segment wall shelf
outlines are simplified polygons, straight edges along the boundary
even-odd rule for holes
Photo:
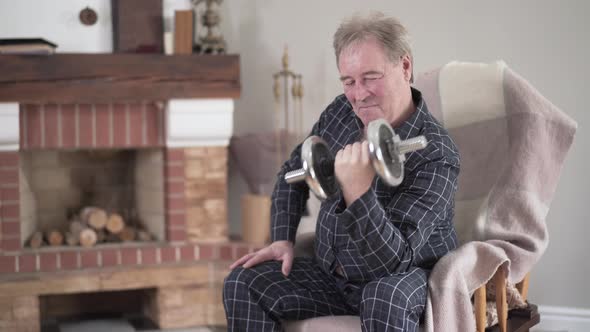
[[[238,98],[240,94],[239,55],[174,55],[152,54],[69,54],[59,53],[50,55],[0,55],[0,102],[41,103],[78,103],[123,102],[145,100],[161,100],[187,98]]]

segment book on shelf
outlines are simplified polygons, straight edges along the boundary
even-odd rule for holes
[[[57,45],[44,39],[40,38],[9,38],[7,39],[0,39],[0,54],[53,54]]]

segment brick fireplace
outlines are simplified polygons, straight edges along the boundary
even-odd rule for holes
[[[0,331],[17,330],[38,331],[43,309],[40,303],[42,296],[140,289],[149,290],[144,313],[162,328],[225,324],[225,320],[220,300],[220,286],[230,261],[254,250],[253,246],[228,240],[227,209],[227,147],[232,131],[233,99],[214,97],[181,99],[173,93],[170,99],[162,99],[161,89],[149,96],[160,98],[137,101],[118,95],[117,80],[112,80],[113,100],[91,100],[81,103],[69,94],[51,92],[40,101],[23,98],[14,102],[0,102]],[[66,228],[68,211],[84,205],[96,205],[125,214],[123,210],[132,211],[153,237],[151,241],[98,244],[89,248],[78,246],[43,246],[37,249],[28,247],[28,240],[36,229]],[[80,95],[87,99],[89,94],[82,91]],[[184,92],[191,98],[195,92]]]
[[[227,149],[224,145],[199,145],[197,133],[182,147],[175,147],[173,128],[168,128],[170,136],[166,137],[166,119],[172,123],[188,120],[194,123],[211,123],[212,112],[199,113],[199,101],[178,101],[173,101],[169,110],[164,109],[164,103],[90,104],[20,104],[18,112],[19,150],[0,152],[2,229],[1,246],[3,254],[15,253],[4,257],[3,272],[10,273],[63,270],[116,265],[138,265],[177,261],[177,248],[181,259],[195,259],[199,246],[186,243],[227,241],[226,181]],[[29,253],[25,242],[36,229],[65,228],[67,208],[81,205],[84,188],[75,182],[91,182],[86,186],[101,190],[98,182],[103,182],[102,192],[92,196],[107,197],[86,203],[107,208],[109,196],[118,202],[126,196],[134,196],[138,214],[155,238],[157,246],[148,246],[115,248],[111,245],[82,251],[78,248],[47,248],[51,252]],[[131,156],[117,163],[129,163],[127,172],[132,178],[127,186],[134,186],[133,190],[119,191],[112,180],[105,179],[113,169],[105,168],[108,163],[117,165],[113,155],[126,153]],[[228,140],[231,127],[231,102],[206,101],[204,105],[221,102],[227,114],[217,108],[214,117],[228,118],[227,128],[217,128],[218,140]],[[182,120],[171,119],[180,112]]]

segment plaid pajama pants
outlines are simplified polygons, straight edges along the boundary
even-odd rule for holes
[[[332,315],[360,315],[362,331],[416,331],[426,302],[428,272],[423,269],[412,267],[409,272],[387,277],[364,284],[357,284],[346,281],[342,278],[326,274],[313,258],[296,257],[291,271],[288,277],[284,277],[281,271],[281,262],[273,261],[263,263],[248,269],[239,267],[231,271],[224,281],[223,297],[229,331],[281,331],[281,321],[298,320],[314,317]]]

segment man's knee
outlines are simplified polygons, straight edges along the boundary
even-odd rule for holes
[[[240,266],[238,266],[230,271],[230,273],[225,277],[224,282],[224,286],[230,284],[234,284],[238,283],[240,284],[249,283],[251,277],[250,275],[252,274],[250,269],[246,269]]]
[[[361,307],[365,310],[371,310],[377,306],[381,308],[387,308],[391,306],[395,310],[400,310],[413,311],[417,309],[421,312],[426,302],[427,292],[426,278],[418,277],[411,277],[408,276],[400,278],[392,277],[378,280],[369,283],[363,288]]]
[[[246,295],[247,290],[251,287],[254,279],[260,274],[255,271],[255,267],[251,268],[244,268],[240,266],[230,271],[229,275],[224,279],[223,292],[224,301],[240,298]]]
[[[424,309],[426,300],[426,277],[422,274],[409,273],[408,275],[388,277],[368,283],[363,290],[360,310],[362,322],[363,330],[394,330],[417,331],[420,317]]]
[[[259,287],[265,287],[269,284],[261,281],[262,280],[267,279],[269,273],[276,273],[275,270],[280,271],[280,267],[275,266],[277,262],[266,262],[250,268],[244,268],[240,266],[233,269],[224,280],[223,295],[225,301],[248,296],[248,292],[255,290]]]
[[[367,284],[364,288],[362,294],[362,306],[370,308],[374,307],[373,303],[378,303],[379,306],[384,306],[393,305],[397,307],[405,307],[408,301],[408,295],[399,289],[381,280],[379,281],[374,281]]]

